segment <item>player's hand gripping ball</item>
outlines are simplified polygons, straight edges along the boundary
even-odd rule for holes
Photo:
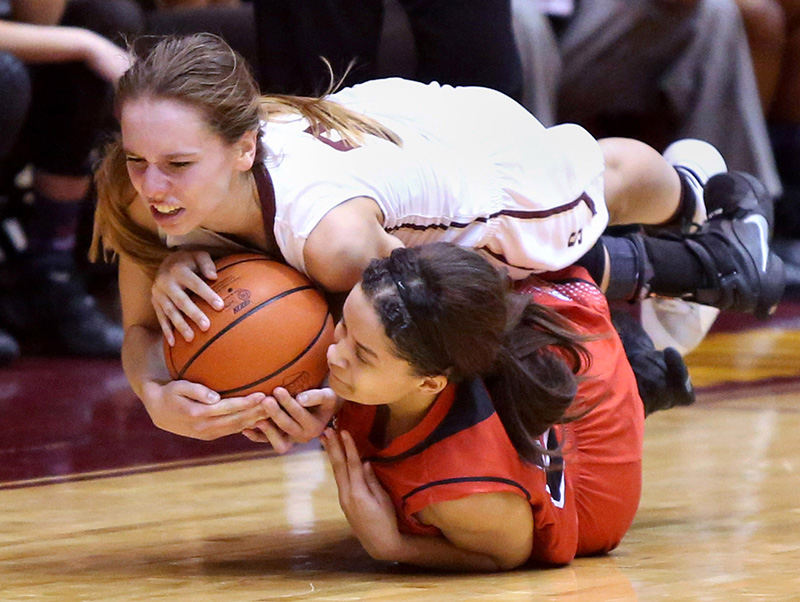
[[[211,325],[206,332],[198,331],[191,343],[178,336],[172,348],[164,341],[164,354],[171,377],[204,384],[225,397],[242,396],[259,391],[270,395],[276,386],[284,387],[293,395],[307,389],[319,386],[327,373],[326,350],[333,341],[334,325],[325,298],[304,275],[288,266],[258,254],[236,254],[216,261],[217,279],[208,283],[223,300],[224,308],[219,312],[193,294],[194,303],[209,317]]]

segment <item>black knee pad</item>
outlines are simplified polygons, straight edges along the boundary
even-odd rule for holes
[[[645,298],[649,292],[649,284],[653,274],[653,268],[647,254],[641,234],[634,233],[621,236],[602,236],[601,240],[609,256],[609,280],[606,292],[606,297],[611,300],[618,300],[635,301]]]

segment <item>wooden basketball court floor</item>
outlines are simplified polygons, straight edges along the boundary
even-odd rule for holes
[[[702,346],[687,359],[699,394],[696,405],[655,414],[646,421],[643,496],[637,518],[619,548],[606,557],[581,559],[561,569],[525,569],[497,575],[451,575],[378,564],[361,551],[337,505],[335,487],[324,457],[314,443],[281,458],[239,436],[212,442],[191,441],[156,430],[129,389],[117,362],[27,357],[0,371],[0,600],[507,600],[800,600],[800,303],[786,301],[772,320],[762,324],[730,314],[722,317]]]

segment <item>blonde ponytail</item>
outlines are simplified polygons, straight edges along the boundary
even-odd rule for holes
[[[375,120],[351,110],[325,97],[310,97],[279,95],[261,96],[261,110],[266,121],[281,115],[300,115],[308,121],[313,134],[319,134],[329,131],[336,131],[345,142],[357,147],[362,142],[365,135],[372,135],[389,141],[399,146],[403,143],[398,135]]]

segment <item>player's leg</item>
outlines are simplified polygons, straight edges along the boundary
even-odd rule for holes
[[[641,319],[642,325],[657,349],[674,348],[684,355],[692,350],[702,341],[719,314],[719,308],[689,302],[675,298],[653,297],[641,301]],[[708,211],[717,211],[718,207],[706,207],[703,197],[704,186],[711,176],[727,171],[725,161],[715,147],[703,141],[694,139],[684,139],[673,143],[664,151],[663,156],[676,170],[681,178],[683,215],[675,225],[683,233],[695,233],[706,220]]]
[[[748,174],[735,172],[716,175],[710,179],[704,191],[707,205],[713,209],[709,221],[693,233],[649,235],[639,232],[618,236],[606,235],[578,262],[588,270],[610,299],[635,301],[652,294],[688,299],[719,308],[751,312],[763,318],[774,310],[783,292],[784,276],[781,260],[769,250],[769,194],[760,182]],[[634,368],[646,413],[692,402],[695,396],[679,352],[671,346],[657,351],[645,330],[617,320],[615,324],[623,341],[628,360]]]
[[[714,147],[702,141],[689,139],[673,143],[658,160],[650,147],[618,139],[609,139],[604,144],[604,153],[611,157],[606,182],[612,220],[618,223],[636,218],[655,220],[664,217],[657,207],[674,207],[674,214],[657,226],[685,233],[695,232],[706,217],[707,211],[703,198],[703,187],[711,176],[726,170],[725,161]],[[692,350],[705,336],[718,314],[717,309],[676,299],[655,298],[642,302],[642,323],[657,348],[674,347],[684,354]],[[676,203],[674,191],[669,191],[663,164],[670,165],[677,177],[680,187]],[[631,260],[626,251],[632,240],[625,241],[610,241],[609,246]],[[620,258],[617,262],[617,275],[631,268]],[[708,200],[713,204],[726,202],[718,193]],[[769,210],[768,196],[764,192],[761,196],[763,206]],[[656,203],[643,201],[643,194],[652,194]],[[630,205],[639,203],[645,207],[641,211]],[[711,206],[708,211],[719,211],[719,206]],[[650,246],[666,246],[650,241]],[[664,265],[658,272],[669,271]],[[632,152],[638,153],[638,157],[631,157]],[[611,297],[616,294],[612,285]]]
[[[606,273],[599,276],[606,285],[606,294],[615,299],[639,300],[651,295],[676,297],[728,310],[752,313],[763,318],[773,312],[783,293],[784,275],[781,260],[769,250],[770,217],[767,191],[757,179],[740,171],[715,175],[705,187],[706,204],[720,207],[696,233],[648,235],[638,232],[621,236],[602,236],[601,244],[608,259]]]
[[[725,161],[717,150],[709,144],[699,140],[685,139],[672,144],[663,156],[650,146],[637,140],[626,138],[604,138],[599,141],[605,163],[604,182],[605,201],[609,210],[609,226],[639,224],[663,227],[689,232],[692,224],[704,222],[706,213],[703,203],[703,185],[712,175],[726,170]]]
[[[689,405],[695,401],[694,390],[685,364],[679,351],[671,347],[656,349],[650,337],[636,318],[624,310],[612,310],[612,322],[620,337],[628,362],[632,367],[646,416],[658,410],[668,409],[677,405]],[[628,298],[625,287],[621,283],[633,289],[638,267],[636,257],[614,253],[615,273],[620,271],[632,280],[616,277],[612,280],[609,276],[611,257],[602,239],[578,262],[589,272],[610,299]],[[610,284],[618,289],[607,290]]]
[[[605,163],[604,182],[605,199],[609,214],[609,225],[644,224],[665,224],[675,220],[680,213],[682,187],[680,177],[674,168],[652,147],[642,142],[628,138],[604,138],[599,141]]]

